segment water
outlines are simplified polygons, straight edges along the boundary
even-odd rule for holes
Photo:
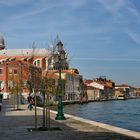
[[[109,101],[99,102],[95,102],[84,104],[81,105],[81,104],[68,105],[64,106],[64,113],[66,113],[81,117],[82,117],[86,119],[92,120],[104,123],[109,124],[123,128],[140,132],[140,99],[130,99],[128,100],[121,100]]]

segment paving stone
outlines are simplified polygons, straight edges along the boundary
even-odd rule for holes
[[[34,110],[30,111],[27,109],[27,105],[22,105],[19,107],[23,110],[13,111],[10,105],[8,105],[8,101],[4,101],[3,103],[2,110],[0,113],[0,140],[50,140],[135,140],[135,138],[126,136],[95,126],[79,121],[69,118],[63,121],[57,121],[53,118],[55,118],[55,114],[51,113],[51,118],[50,125],[51,123],[51,128],[55,128],[57,127],[61,129],[61,130],[40,131],[29,131],[26,129],[30,128],[34,128],[35,117],[34,116]],[[38,123],[38,127],[42,127],[42,114],[43,114],[42,110],[38,109],[37,111],[38,117],[37,115]]]

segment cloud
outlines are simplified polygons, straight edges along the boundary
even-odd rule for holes
[[[66,0],[62,0],[58,3],[59,5],[70,6],[72,8],[76,8],[76,9],[81,7],[85,5],[86,4],[88,0],[75,0],[77,1],[73,0],[69,1],[66,2]]]
[[[136,59],[126,58],[88,58],[84,57],[80,58],[81,57],[77,58],[79,57],[75,58],[72,59],[78,61],[76,60],[80,61],[84,61],[82,60],[89,61],[127,61],[132,62],[130,61],[135,62],[140,62],[140,59]]]
[[[131,19],[129,19],[132,15],[140,24],[140,16],[138,11],[132,2],[129,0],[125,1],[127,0],[105,0],[107,1],[101,0],[97,0],[102,6],[114,16],[118,18],[121,18],[119,17],[123,18],[128,21]]]
[[[39,14],[44,12],[48,9],[46,8],[42,8],[44,9],[41,9],[29,12],[17,15],[14,16],[9,19],[15,20],[25,18]]]
[[[134,6],[132,7],[128,7],[128,9],[133,16],[134,14],[134,16],[140,24],[140,16],[138,12]]]
[[[140,34],[132,32],[133,31],[127,30],[126,31],[127,33],[130,38],[139,45],[140,45]]]
[[[30,0],[0,0],[0,4],[2,4],[8,6],[14,6],[22,4],[28,2]]]
[[[97,0],[107,11],[111,13],[113,18],[116,19],[116,24],[117,24],[120,29],[121,27],[121,32],[123,32],[127,33],[127,34],[130,38],[132,40],[138,44],[140,45],[140,34],[138,34],[138,29],[137,31],[135,30],[136,28],[139,29],[140,23],[140,15],[134,4],[129,0],[125,1],[127,0],[105,0],[107,1],[101,0]],[[134,23],[135,23],[135,26],[131,25]],[[117,26],[114,26],[114,30],[116,27]],[[120,22],[117,22],[118,21]],[[124,21],[126,22],[123,22]]]
[[[106,9],[112,14],[117,14],[117,13],[120,9],[126,5],[127,4],[123,1],[125,0],[97,0],[99,3],[103,5],[105,9]]]
[[[31,4],[31,8],[26,11],[24,9],[24,13],[23,14],[21,13],[17,13],[17,15],[13,16],[12,19],[17,20],[15,19],[20,19],[36,15],[42,13],[44,13],[46,11],[52,10],[52,13],[54,10],[54,13],[56,8],[60,8],[61,9],[60,12],[63,10],[66,10],[66,12],[72,9],[76,9],[81,7],[88,1],[86,0],[80,0],[74,1],[74,0],[66,2],[65,0],[60,0],[59,3],[51,1],[42,0],[40,3],[40,1],[32,4],[30,3]],[[23,3],[18,3],[18,0],[14,0],[16,1],[16,4],[21,4]],[[25,0],[26,3],[27,0]],[[64,13],[63,13],[64,15],[66,14]],[[7,4],[9,3],[4,3]]]

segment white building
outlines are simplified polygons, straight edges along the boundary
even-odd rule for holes
[[[88,101],[98,100],[101,99],[102,94],[104,90],[104,86],[96,82],[91,80],[89,82],[88,79],[85,83],[87,84],[87,91]]]
[[[65,82],[65,99],[68,100],[80,100],[80,92],[81,94],[80,89],[80,75],[79,74],[75,74],[74,72],[74,74],[66,73],[65,79],[66,77]]]

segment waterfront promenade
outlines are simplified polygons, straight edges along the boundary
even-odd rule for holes
[[[40,131],[33,131],[31,132],[27,131],[27,128],[33,128],[34,126],[34,110],[30,111],[27,109],[27,105],[21,105],[20,108],[24,110],[16,111],[12,111],[12,110],[11,106],[6,103],[4,100],[2,110],[0,113],[0,139],[3,140],[30,140],[136,140],[134,139],[136,138],[123,135],[94,125],[95,124],[89,124],[88,122],[84,122],[81,120],[77,120],[73,118],[71,118],[71,116],[66,115],[66,120],[62,121],[55,121],[55,115],[52,111],[51,116],[51,128],[60,128],[61,130]],[[38,116],[38,127],[42,127],[42,110],[38,108],[37,112]]]

